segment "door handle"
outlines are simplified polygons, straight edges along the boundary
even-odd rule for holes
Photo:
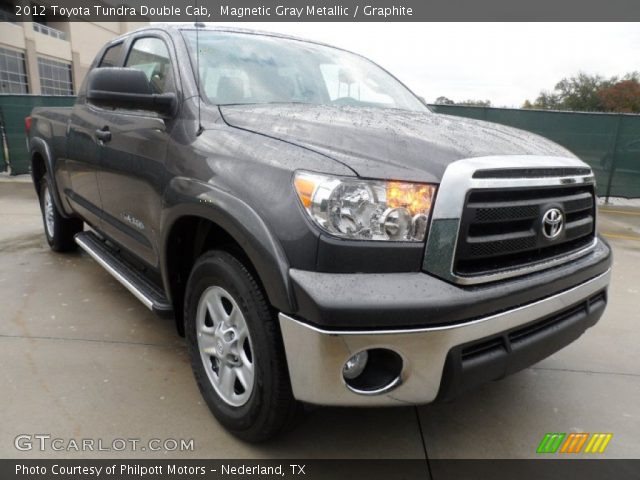
[[[98,139],[99,143],[105,143],[110,141],[111,139],[111,132],[110,132],[108,127],[106,126],[101,129],[96,130],[96,138]]]

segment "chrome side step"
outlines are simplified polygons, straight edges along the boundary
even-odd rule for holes
[[[173,315],[172,307],[164,293],[143,276],[130,266],[127,262],[120,258],[101,240],[96,235],[89,231],[85,231],[77,234],[74,238],[76,243],[148,308],[159,315],[165,317]]]

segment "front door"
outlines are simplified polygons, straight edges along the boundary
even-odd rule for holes
[[[81,95],[73,108],[67,127],[67,157],[64,161],[64,169],[68,172],[70,188],[65,189],[64,193],[70,201],[74,209],[94,228],[101,229],[102,205],[97,179],[103,144],[99,136],[99,132],[104,125],[109,112],[89,104]],[[124,42],[118,42],[106,48],[95,68],[118,66],[123,53]]]
[[[158,236],[166,156],[172,120],[149,111],[115,109],[105,119],[104,131],[108,133],[108,141],[104,142],[101,152],[100,167],[97,174],[103,209],[102,229],[106,235],[151,266],[158,267]],[[144,36],[132,40],[124,62],[125,67],[140,69],[146,73],[154,93],[176,92],[175,77],[167,41],[159,36]]]

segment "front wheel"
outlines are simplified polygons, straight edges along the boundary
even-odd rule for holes
[[[52,250],[59,252],[72,251],[77,248],[73,237],[83,229],[83,222],[75,218],[64,218],[60,213],[54,203],[50,183],[45,175],[41,180],[40,189],[40,203],[43,220],[46,239]]]
[[[198,259],[188,280],[185,299],[185,328],[192,367],[201,392],[212,413],[230,432],[244,440],[254,442],[264,441],[279,433],[289,422],[295,412],[296,404],[291,391],[287,366],[278,323],[252,273],[235,257],[225,251],[210,251]]]

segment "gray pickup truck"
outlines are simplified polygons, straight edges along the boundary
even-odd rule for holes
[[[485,122],[434,114],[406,86],[370,60],[337,48],[276,34],[195,26],[148,27],[113,40],[99,52],[72,108],[37,108],[26,121],[33,181],[41,202],[46,238],[55,251],[68,251],[79,245],[152,311],[175,319],[178,332],[186,337],[196,381],[212,413],[228,430],[248,441],[262,441],[283,430],[300,402],[323,405],[382,406],[421,404],[450,399],[470,388],[525,368],[572,342],[601,317],[607,301],[611,259],[610,247],[597,235],[594,176],[590,168],[565,149],[537,135]]]

